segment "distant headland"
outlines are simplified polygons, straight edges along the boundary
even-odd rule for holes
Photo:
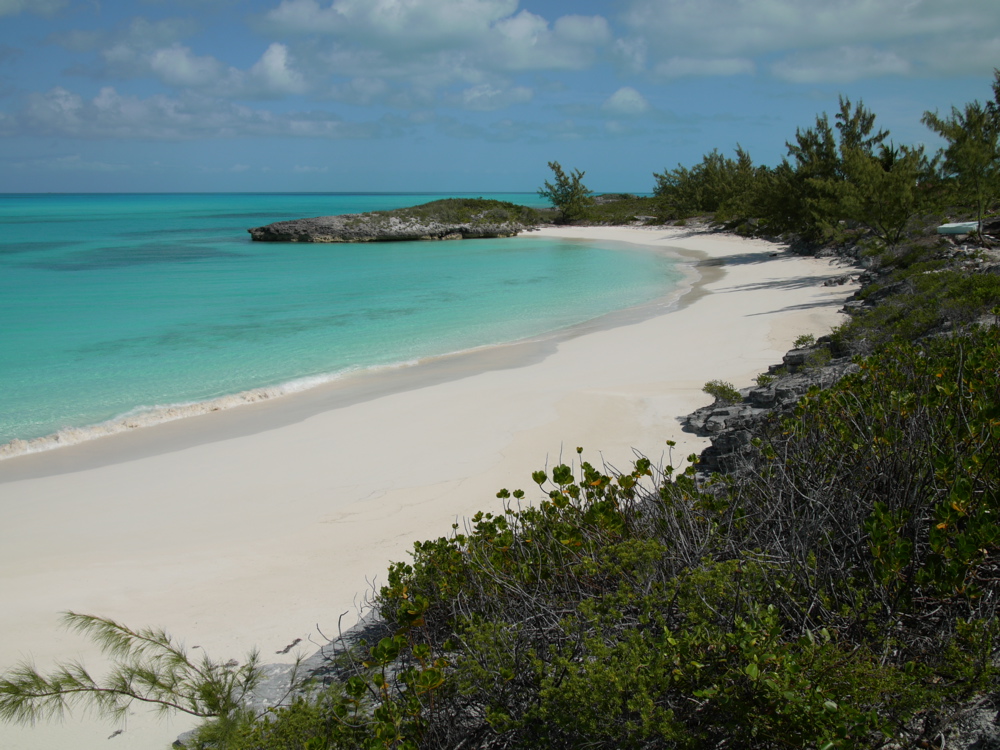
[[[253,241],[334,243],[433,240],[509,237],[551,221],[552,211],[534,209],[498,200],[477,198],[452,198],[401,209],[288,220],[248,229]]]

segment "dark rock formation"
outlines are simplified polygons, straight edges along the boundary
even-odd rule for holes
[[[441,223],[436,221],[376,214],[348,214],[277,222],[248,230],[254,241],[335,243],[344,242],[399,241],[510,237],[528,229],[526,225],[516,222],[489,223],[483,222],[453,223]]]
[[[349,214],[282,221],[247,230],[254,241],[332,243],[341,242],[400,241],[509,237],[534,227],[545,220],[543,212],[518,205],[490,199],[455,198],[436,201],[414,207],[357,214]]]
[[[743,401],[735,404],[715,403],[699,409],[681,419],[682,429],[704,437],[710,437],[713,443],[701,453],[698,466],[700,475],[738,472],[741,465],[740,458],[748,449],[762,422],[774,414],[790,414],[797,403],[812,387],[828,388],[847,374],[856,371],[859,367],[848,357],[829,360],[817,365],[815,361],[825,359],[828,351],[822,343],[818,346],[791,350],[784,356],[782,364],[770,367],[771,381],[754,387],[742,389]]]

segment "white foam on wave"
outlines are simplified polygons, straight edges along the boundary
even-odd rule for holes
[[[0,446],[0,460],[74,445],[96,439],[177,420],[261,402],[308,390],[341,379],[352,370],[345,370],[332,374],[303,377],[280,385],[256,388],[203,401],[137,407],[104,422],[80,427],[67,427],[47,436],[30,439],[14,439]]]
[[[282,384],[252,389],[203,401],[148,407],[140,406],[102,423],[80,427],[68,427],[46,436],[30,439],[15,439],[0,445],[0,461],[18,456],[66,447],[96,439],[177,420],[266,401],[306,391],[344,378],[345,376],[403,369],[444,357],[456,356],[517,343],[513,341],[479,345],[444,354],[364,367],[352,367],[332,373],[301,377]],[[521,339],[522,343],[555,339],[574,331],[585,332],[594,326],[623,315],[630,317],[637,315],[641,318],[651,314],[660,314],[676,309],[679,301],[691,287],[692,277],[688,274],[670,294],[636,307],[613,311],[589,320]]]
[[[414,359],[364,368],[349,368],[332,373],[302,377],[279,385],[256,388],[203,401],[177,403],[167,405],[139,406],[104,422],[80,427],[67,427],[49,435],[30,439],[15,439],[0,445],[0,460],[76,445],[88,441],[177,420],[266,401],[310,390],[342,379],[346,376],[363,371],[372,373],[385,370],[394,370],[417,365],[421,360]]]

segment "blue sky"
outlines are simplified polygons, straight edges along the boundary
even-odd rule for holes
[[[147,191],[534,191],[549,175],[547,161],[586,170],[585,184],[597,191],[651,191],[654,171],[695,162],[714,147],[729,153],[739,143],[759,162],[778,163],[797,127],[812,125],[818,112],[835,112],[838,94],[865,101],[897,142],[939,145],[919,121],[923,112],[990,98],[993,67],[1000,67],[1000,3],[990,0],[0,0],[0,192]]]

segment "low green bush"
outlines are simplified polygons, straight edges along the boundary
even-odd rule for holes
[[[733,404],[742,401],[742,396],[738,390],[729,382],[718,380],[712,380],[705,384],[701,390],[707,394],[713,397],[717,403],[724,404]]]
[[[927,270],[902,277],[905,287],[873,307],[858,314],[836,331],[835,340],[838,346],[854,352],[867,354],[878,350],[892,340],[914,340],[945,327],[959,327],[973,322],[990,309],[1000,304],[1000,275],[964,272],[955,270]]]

